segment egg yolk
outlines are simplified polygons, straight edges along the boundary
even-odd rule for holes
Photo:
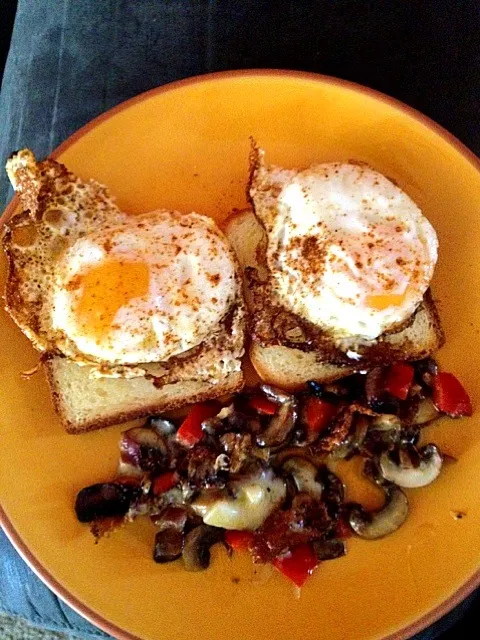
[[[391,306],[398,306],[402,305],[406,297],[406,293],[402,294],[390,294],[368,295],[366,299],[367,305],[371,308],[378,310],[383,310]]]
[[[78,276],[68,284],[70,288],[81,290],[74,312],[75,316],[82,327],[83,332],[99,342],[105,339],[111,330],[117,312],[133,299],[147,296],[149,289],[149,269],[146,263],[109,259]]]

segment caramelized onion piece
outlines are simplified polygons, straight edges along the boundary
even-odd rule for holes
[[[137,427],[128,430],[122,434],[122,438],[120,444],[121,457],[123,461],[138,467],[143,471],[157,473],[165,469],[167,465],[168,451],[167,445],[161,435],[156,431],[152,429],[143,427]]]

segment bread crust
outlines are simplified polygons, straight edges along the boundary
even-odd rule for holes
[[[6,290],[6,309],[20,328],[41,353],[55,408],[68,433],[79,433],[170,410],[192,403],[211,399],[239,390],[243,385],[241,362],[245,345],[245,311],[239,265],[236,265],[235,298],[225,316],[199,346],[162,362],[118,366],[86,360],[86,367],[62,356],[56,340],[46,336],[42,323],[45,292],[52,283],[54,260],[68,244],[67,234],[61,225],[65,212],[76,216],[68,229],[86,233],[80,223],[86,219],[99,225],[119,222],[125,218],[104,186],[92,180],[84,181],[72,173],[63,165],[53,160],[38,162],[30,150],[25,149],[11,155],[7,163],[7,172],[23,206],[23,211],[14,214],[5,226],[2,242],[8,262]],[[83,399],[75,391],[75,381],[80,383]],[[38,272],[42,275],[42,286],[32,275]],[[106,399],[104,406],[99,399],[103,389]],[[90,409],[88,404],[89,393],[93,395]],[[43,249],[39,260],[39,247]]]
[[[263,382],[273,385],[291,392],[302,390],[308,380],[314,380],[324,383],[329,383],[353,374],[358,370],[354,367],[340,366],[319,362],[313,352],[308,353],[281,346],[265,347],[252,342],[249,349],[249,359]]]
[[[46,376],[50,389],[54,408],[67,432],[71,434],[78,434],[130,421],[138,418],[142,418],[177,409],[186,405],[213,399],[241,390],[244,383],[243,375],[241,371],[230,373],[221,383],[213,384],[208,382],[192,381],[198,383],[199,388],[195,393],[147,403],[140,407],[133,407],[129,410],[117,411],[112,407],[109,413],[102,416],[96,416],[81,422],[70,417],[70,406],[57,369],[58,361],[64,359],[59,356],[54,356],[43,363]],[[163,392],[168,386],[168,393],[173,396],[185,388],[185,381],[164,385]],[[98,379],[91,379],[92,385],[98,384]],[[69,360],[70,365],[74,367],[80,366]]]
[[[244,282],[250,309],[250,333],[253,341],[263,347],[278,346],[286,346],[292,349],[315,353],[317,358],[322,362],[345,366],[356,365],[346,353],[352,352],[360,356],[362,364],[369,367],[402,359],[421,351],[419,347],[420,336],[416,335],[415,323],[420,326],[417,316],[421,314],[427,314],[432,331],[436,334],[437,349],[444,340],[439,318],[430,291],[426,292],[424,299],[410,317],[390,329],[374,340],[365,340],[360,336],[342,339],[308,321],[286,308],[278,298],[272,286],[272,279],[267,263],[266,255],[268,240],[262,221],[255,213],[255,194],[260,194],[273,188],[269,175],[270,168],[264,164],[264,151],[251,139],[249,178],[247,188],[247,196],[260,231],[264,235],[260,244],[251,250],[254,255],[249,265],[244,265]],[[231,217],[228,221],[231,230],[233,222]],[[278,167],[271,167],[273,172]]]
[[[444,343],[444,336],[430,289],[426,292],[424,299],[412,316],[398,330],[385,332],[374,341],[364,342],[357,339],[345,340],[343,348],[338,347],[334,338],[321,329],[315,326],[274,302],[275,298],[258,285],[251,273],[246,272],[246,278],[253,295],[254,304],[251,311],[250,331],[252,340],[263,347],[284,346],[307,353],[312,352],[323,362],[340,366],[350,366],[353,360],[346,353],[350,351],[359,355],[365,368],[390,363],[395,360],[404,360],[413,357],[417,358],[425,357],[424,351],[430,352],[430,345],[426,349],[418,348],[418,343],[410,337],[410,333],[415,333],[416,322],[423,313],[429,316],[433,331],[437,337],[437,349]],[[289,339],[288,335],[297,336],[297,340]]]
[[[401,328],[386,332],[375,341],[342,344],[342,349],[335,343],[334,339],[281,306],[268,289],[268,271],[262,263],[264,252],[252,244],[247,249],[249,236],[257,242],[263,229],[251,209],[246,209],[228,217],[226,223],[226,234],[235,249],[243,270],[245,296],[249,312],[249,331],[252,339],[249,354],[253,365],[262,379],[282,387],[294,390],[302,387],[309,378],[325,382],[335,380],[360,370],[367,370],[376,366],[390,364],[395,361],[422,359],[438,349],[444,344],[444,335],[434,300],[430,290],[426,292],[424,299],[417,310]],[[299,329],[296,343],[284,337],[285,326],[294,330]],[[350,349],[360,356],[357,360],[346,356]]]

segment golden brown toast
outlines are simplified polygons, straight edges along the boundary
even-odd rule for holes
[[[252,338],[249,354],[255,368],[262,379],[270,383],[289,389],[299,389],[309,380],[329,382],[357,371],[400,360],[414,360],[423,358],[435,351],[442,345],[444,339],[435,305],[429,291],[410,322],[398,331],[384,334],[374,341],[358,344],[354,341],[340,349],[331,337],[281,307],[268,291],[268,271],[264,258],[266,242],[266,233],[253,212],[249,209],[234,214],[227,219],[226,234],[235,250],[243,270],[245,295],[250,315],[250,331]],[[361,356],[358,360],[347,356],[348,350]],[[318,339],[312,346],[311,337]]]
[[[44,364],[55,408],[67,432],[76,434],[148,416],[167,412],[189,404],[218,398],[240,390],[243,385],[243,375],[241,370],[230,372],[215,384],[208,380],[186,378],[179,381],[156,386],[153,380],[143,377],[129,378],[91,378],[89,367],[81,366],[67,358],[55,356],[47,360]]]
[[[238,275],[236,298],[225,317],[208,338],[195,348],[162,362],[141,363],[141,367],[116,367],[111,369],[79,364],[59,353],[48,327],[50,307],[49,293],[53,279],[53,265],[67,245],[96,226],[112,226],[126,220],[126,215],[119,210],[105,187],[93,181],[85,182],[70,172],[61,164],[51,160],[38,163],[30,150],[22,150],[8,160],[7,171],[23,205],[23,211],[13,216],[6,224],[3,242],[9,265],[6,289],[6,309],[38,350],[44,353],[45,367],[55,406],[64,425],[70,433],[77,433],[172,409],[197,401],[215,398],[240,389],[244,385],[240,362],[244,352],[245,328],[245,307]]]

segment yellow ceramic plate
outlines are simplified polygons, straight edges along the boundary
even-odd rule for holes
[[[444,421],[428,435],[458,459],[430,487],[409,492],[412,513],[402,530],[379,542],[350,541],[348,556],[322,565],[297,598],[290,584],[277,573],[254,572],[246,555],[228,559],[223,549],[216,549],[211,570],[197,574],[184,573],[180,563],[157,567],[151,559],[154,532],[148,522],[138,522],[96,545],[86,527],[77,523],[72,508],[76,492],[85,485],[110,477],[116,467],[119,427],[79,436],[66,436],[55,417],[42,374],[23,381],[19,375],[37,362],[36,353],[4,313],[0,321],[0,436],[0,492],[2,522],[10,538],[35,571],[63,598],[96,624],[120,638],[223,640],[269,639],[362,640],[387,637],[406,638],[448,611],[480,582],[480,408],[472,419]],[[366,161],[398,182],[422,208],[438,231],[441,251],[433,288],[439,302],[448,341],[439,358],[443,367],[456,373],[466,384],[477,408],[480,404],[479,345],[480,335],[480,176],[478,162],[460,143],[427,119],[396,102],[364,88],[320,76],[262,71],[220,74],[176,83],[144,94],[107,113],[77,133],[53,155],[75,172],[107,184],[125,211],[141,212],[161,207],[198,211],[221,219],[234,207],[244,207],[250,135],[267,150],[267,160],[291,168],[315,162],[354,159]],[[457,510],[467,514],[460,521],[453,517]]]

